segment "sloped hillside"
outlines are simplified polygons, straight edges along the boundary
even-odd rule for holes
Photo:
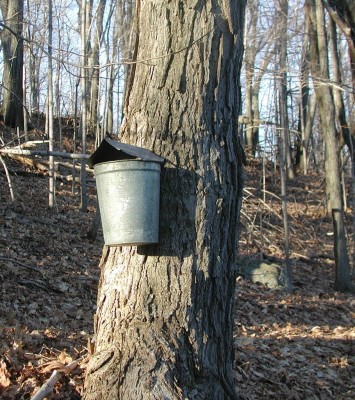
[[[334,269],[332,223],[325,213],[324,182],[322,175],[298,176],[288,183],[288,213],[290,228],[290,260],[293,274],[294,292],[290,294],[239,278],[235,314],[235,371],[236,383],[241,399],[349,399],[355,397],[355,296],[337,293],[333,291]],[[240,262],[250,258],[277,264],[281,269],[285,268],[284,255],[284,240],[279,178],[271,165],[267,165],[264,175],[261,163],[256,163],[246,168],[245,195],[242,216],[243,227],[240,242]],[[349,240],[351,238],[351,210],[347,210],[346,216]],[[354,252],[354,242],[348,247]]]
[[[56,208],[50,211],[47,206],[48,181],[45,170],[6,158],[17,202],[11,205],[5,172],[0,166],[0,398],[5,399],[29,399],[50,377],[54,369],[61,372],[60,381],[55,385],[51,399],[81,399],[86,362],[89,356],[99,272],[98,266],[103,244],[101,230],[95,242],[87,240],[87,232],[93,218],[96,205],[94,184],[88,188],[89,202],[88,213],[81,213],[78,186],[72,187],[72,182],[64,178],[72,172],[59,164],[62,178],[57,180]],[[332,289],[333,274],[332,231],[331,221],[325,216],[322,176],[297,177],[288,186],[291,241],[291,260],[294,276],[295,291],[291,294],[254,283],[239,275],[235,314],[235,383],[241,399],[349,399],[355,397],[354,309],[355,299],[350,295],[335,293]],[[257,162],[246,168],[245,195],[242,216],[243,227],[239,245],[241,261],[247,258],[270,260],[283,267],[283,233],[278,178],[271,165],[267,167],[265,191],[263,191],[262,168]]]

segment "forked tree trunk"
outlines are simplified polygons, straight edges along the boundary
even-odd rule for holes
[[[126,104],[125,121],[121,131],[121,141],[148,148],[168,159],[162,174],[160,232],[160,245],[144,247],[104,247],[100,265],[101,271],[95,328],[95,352],[88,365],[84,399],[236,399],[232,376],[233,353],[232,349],[237,245],[242,188],[241,150],[237,138],[237,119],[240,107],[239,78],[242,54],[245,1],[199,0],[163,2],[145,0],[137,4],[138,51],[135,65]]]

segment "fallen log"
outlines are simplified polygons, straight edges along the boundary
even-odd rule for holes
[[[47,172],[48,171],[48,167],[43,163],[22,155],[9,153],[3,153],[7,156],[18,162],[36,169],[43,172]]]
[[[6,148],[6,147],[0,149],[0,153],[7,154],[19,155],[24,156],[51,156],[64,158],[71,159],[87,159],[91,156],[87,154],[77,153],[71,153],[55,151],[43,150],[32,150],[16,148]]]

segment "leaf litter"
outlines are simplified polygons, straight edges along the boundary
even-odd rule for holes
[[[57,181],[56,206],[53,211],[47,208],[48,179],[42,172],[7,159],[17,202],[11,205],[5,174],[0,169],[0,398],[5,399],[30,399],[49,378],[54,370],[62,371],[63,375],[55,386],[50,399],[80,399],[82,395],[86,364],[90,354],[99,272],[98,267],[103,245],[102,230],[94,243],[85,238],[96,209],[95,188],[88,187],[88,213],[80,213],[80,196],[78,186],[72,194],[72,183],[68,181]],[[240,399],[355,399],[355,357],[354,296],[334,292],[332,288],[333,276],[332,236],[325,234],[332,231],[331,222],[324,212],[323,191],[319,184],[319,176],[297,177],[289,186],[289,208],[291,228],[291,259],[295,281],[295,291],[291,294],[251,282],[241,276],[237,278],[234,339],[234,380]],[[248,192],[244,200],[239,251],[241,257],[260,257],[279,261],[283,265],[282,225],[279,199],[273,195],[264,197],[260,187],[258,166],[247,167],[246,186]],[[278,193],[278,182],[271,170],[266,178],[269,193]],[[347,217],[349,235],[351,233],[350,212]],[[70,373],[65,368],[77,361]]]

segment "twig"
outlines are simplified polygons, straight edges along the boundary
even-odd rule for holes
[[[11,201],[14,202],[15,200],[12,184],[11,180],[10,175],[5,162],[1,156],[0,154],[0,160],[2,164],[5,171],[6,176],[8,181],[9,191],[10,191]]]
[[[265,202],[262,199],[258,198],[252,193],[248,190],[244,188],[243,191],[247,193],[250,196],[255,198],[262,204],[273,214],[281,221],[283,221],[282,217],[275,211]],[[271,194],[271,192],[267,192],[270,194]],[[276,195],[275,197],[277,197]]]
[[[34,280],[26,279],[17,280],[17,282],[21,285],[29,286],[33,286],[45,291],[48,292],[48,291],[52,291],[56,293],[61,293],[61,291],[57,289],[46,285],[40,282]]]
[[[68,374],[72,372],[78,365],[78,361],[76,360],[66,366],[62,369],[58,370],[54,370],[51,376],[42,386],[37,393],[33,396],[31,400],[42,400],[46,397],[51,394],[55,385],[64,375],[64,374]]]
[[[35,267],[24,264],[16,260],[9,258],[0,256],[0,260],[12,262],[24,268],[25,268],[36,271],[37,272],[41,273],[43,272],[39,269]]]

